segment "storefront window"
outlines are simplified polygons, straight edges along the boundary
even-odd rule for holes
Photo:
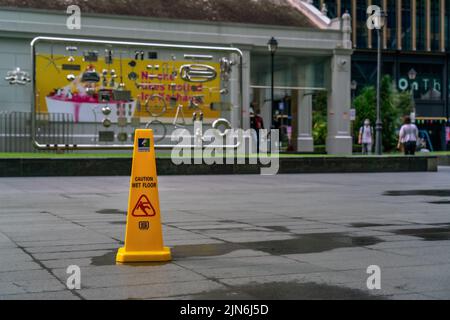
[[[341,3],[341,14],[345,13],[347,10],[350,15],[352,11],[352,1],[350,0],[342,0]]]
[[[415,100],[442,100],[443,78],[442,73],[442,65],[432,64],[400,64],[400,76],[398,80],[397,86],[399,90],[404,91],[412,90]]]
[[[426,48],[425,40],[426,38],[426,0],[417,0],[416,19],[416,32],[417,50],[425,50]]]
[[[325,1],[325,3],[327,6],[328,13],[328,17],[333,18],[337,17],[337,5],[336,0],[329,0]]]
[[[308,57],[283,55],[278,53],[275,55],[274,70],[274,83],[275,87],[292,88],[318,88],[323,89],[325,86],[325,65],[328,59],[325,57]],[[254,53],[251,58],[251,85],[259,87],[271,87],[271,62],[269,53]]]
[[[439,50],[440,34],[440,6],[439,1],[431,1],[431,49],[435,51]]]
[[[402,4],[402,49],[405,50],[410,50],[412,49],[411,40],[412,31],[411,6],[411,2],[409,1],[403,1]]]
[[[446,35],[445,39],[446,47],[447,50],[450,50],[450,0],[445,0],[445,4],[446,8],[445,13],[445,27]]]
[[[368,46],[368,41],[367,43],[368,37],[367,18],[367,1],[365,0],[357,0],[357,31],[356,29],[357,35],[357,47],[360,48],[367,48]]]
[[[396,1],[390,0],[392,1],[388,1],[387,8],[387,25],[384,27],[387,28],[387,45],[388,49],[396,49],[397,47],[396,26]]]

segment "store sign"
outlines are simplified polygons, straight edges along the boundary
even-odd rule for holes
[[[440,93],[442,90],[442,85],[440,80],[436,78],[423,78],[415,80],[410,80],[406,77],[401,77],[398,82],[398,90],[404,91],[411,90],[415,92],[419,92],[420,94],[424,94],[432,90]]]

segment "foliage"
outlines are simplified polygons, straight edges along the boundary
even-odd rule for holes
[[[313,137],[315,145],[323,145],[326,143],[327,131],[327,92],[323,91],[314,95],[313,100]]]
[[[413,101],[409,92],[398,92],[392,83],[391,77],[387,75],[382,78],[380,95],[381,101],[381,116],[383,125],[382,142],[383,148],[387,151],[393,150],[398,142],[397,133],[402,121],[402,117],[411,113],[413,106]],[[369,119],[375,131],[376,117],[376,90],[374,86],[369,86],[362,89],[360,93],[354,100],[354,106],[357,115],[354,127],[354,136],[357,137],[360,129],[365,119]]]

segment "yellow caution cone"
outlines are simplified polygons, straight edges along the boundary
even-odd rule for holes
[[[153,130],[147,129],[138,129],[135,133],[135,137],[131,178],[125,238],[125,246],[119,249],[116,258],[116,262],[120,263],[143,262],[162,262],[171,260],[171,253],[169,248],[163,246],[163,242],[161,221],[158,188],[154,143]]]

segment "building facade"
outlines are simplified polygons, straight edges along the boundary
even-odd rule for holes
[[[450,90],[449,75],[450,29],[450,0],[444,0],[314,0],[314,4],[325,14],[332,18],[340,15],[344,12],[348,11],[352,17],[352,41],[355,51],[352,57],[352,79],[360,89],[367,85],[374,85],[376,81],[376,59],[377,39],[375,31],[368,30],[366,25],[368,5],[377,5],[387,14],[386,23],[382,31],[382,73],[391,75],[398,89],[402,91],[412,91],[414,95],[417,123],[427,141],[430,148],[434,150],[446,150],[448,146],[448,131],[450,110],[449,101]]]
[[[67,2],[62,0],[46,1],[29,0],[25,1],[0,1],[0,71],[3,79],[7,72],[18,67],[31,73],[30,43],[35,36],[72,37],[109,40],[151,42],[208,46],[225,46],[239,48],[243,53],[243,105],[236,104],[229,119],[233,127],[247,129],[250,125],[250,105],[252,101],[258,103],[267,128],[272,127],[274,110],[280,104],[271,104],[271,80],[270,55],[266,43],[274,36],[280,43],[275,57],[274,78],[275,97],[277,101],[289,97],[289,110],[291,142],[294,150],[308,152],[314,151],[312,128],[312,94],[321,91],[327,92],[328,122],[327,151],[331,154],[352,154],[352,144],[349,115],[351,103],[350,80],[352,50],[349,15],[334,19],[325,18],[310,2],[295,0],[271,0],[262,2],[248,1],[226,1],[212,0],[192,2],[174,0],[145,2],[139,1],[118,2],[101,8],[96,2],[75,1],[71,4],[79,4],[82,14],[80,30],[67,29]],[[0,112],[28,112],[31,106],[32,90],[30,85],[11,85],[6,81],[0,81]],[[75,133],[87,135],[87,132],[78,132],[75,126]]]

